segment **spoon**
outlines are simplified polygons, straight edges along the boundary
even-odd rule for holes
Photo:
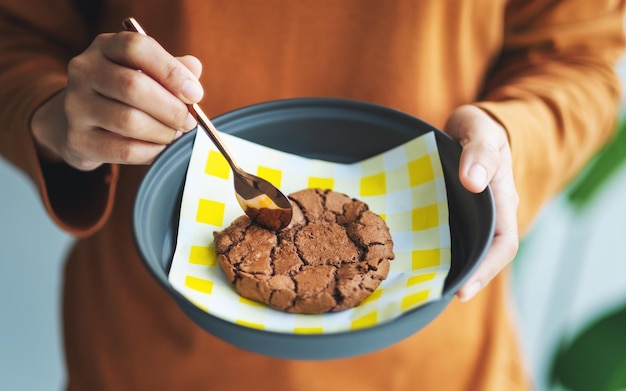
[[[220,137],[218,131],[208,117],[197,104],[191,104],[189,108],[190,113],[194,116],[202,128],[222,154],[230,166],[233,173],[234,188],[237,200],[244,212],[255,222],[271,230],[278,230],[287,226],[291,221],[293,213],[291,202],[282,192],[268,181],[264,179],[246,172],[238,165]],[[122,25],[128,30],[147,35],[145,31],[134,18],[126,18]]]

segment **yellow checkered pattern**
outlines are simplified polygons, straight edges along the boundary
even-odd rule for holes
[[[184,189],[176,248],[169,278],[173,286],[200,308],[222,319],[254,329],[299,334],[314,334],[340,332],[375,326],[440,297],[450,265],[450,238],[445,185],[434,134],[427,134],[391,150],[357,163],[346,165],[308,159],[263,147],[225,134],[224,138],[243,168],[264,178],[287,193],[307,188],[333,189],[364,201],[387,222],[393,238],[396,257],[392,264],[389,278],[358,307],[337,313],[318,315],[288,314],[273,310],[262,304],[240,297],[225,279],[219,266],[213,242],[213,232],[224,228],[242,213],[234,193],[230,168],[223,157],[201,131],[197,132]],[[265,200],[259,199],[260,206]]]

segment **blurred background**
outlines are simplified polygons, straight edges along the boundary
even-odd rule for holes
[[[623,98],[622,111],[618,119],[618,132],[615,140],[596,156],[584,172],[543,210],[530,234],[524,239],[514,265],[512,293],[518,308],[518,321],[526,362],[536,381],[536,390],[626,390],[626,262],[624,226],[626,219],[626,101]],[[0,318],[0,390],[61,390],[64,383],[63,349],[61,339],[60,298],[64,258],[73,240],[54,226],[45,213],[34,188],[22,175],[0,158]],[[626,82],[626,61],[621,61],[618,67],[622,80]]]

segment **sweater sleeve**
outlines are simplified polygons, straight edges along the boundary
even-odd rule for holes
[[[514,176],[520,197],[519,222],[521,232],[525,231],[543,204],[562,189],[581,169],[597,150],[611,138],[620,98],[620,83],[615,71],[615,64],[622,54],[624,43],[624,1],[612,0],[593,0],[539,1],[511,0],[506,11],[506,24],[502,53],[487,80],[484,95],[477,105],[501,123],[508,132],[512,149]]]
[[[116,166],[106,165],[92,172],[81,172],[63,164],[46,164],[40,161],[30,127],[31,116],[44,102],[66,86],[66,67],[70,58],[85,49],[93,35],[88,27],[90,23],[86,18],[90,13],[89,7],[74,7],[85,2],[65,0],[52,2],[44,0],[26,0],[20,1],[0,0],[0,103],[0,154],[13,165],[27,175],[37,186],[48,213],[58,226],[75,236],[87,236],[102,227],[111,211],[118,170]]]

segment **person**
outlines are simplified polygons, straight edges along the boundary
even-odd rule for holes
[[[384,1],[306,1],[270,0],[259,2],[200,0],[164,1],[0,0],[0,153],[34,180],[50,216],[60,227],[79,238],[70,253],[64,272],[63,308],[68,390],[242,390],[323,390],[340,389],[379,390],[524,390],[532,387],[510,314],[507,267],[517,252],[518,236],[527,233],[542,206],[570,180],[611,136],[621,91],[613,66],[624,48],[624,0],[598,0]],[[165,147],[196,125],[186,105],[198,101],[211,117],[252,103],[302,96],[328,96],[369,101],[407,112],[445,130],[463,146],[459,175],[466,188],[477,193],[490,184],[495,198],[497,217],[494,241],[481,265],[447,309],[426,328],[398,344],[367,355],[330,361],[292,361],[266,357],[240,350],[211,336],[191,322],[149,275],[140,260],[133,243],[130,218],[134,194],[150,163]],[[130,15],[137,18],[152,37],[122,31],[121,22]]]

